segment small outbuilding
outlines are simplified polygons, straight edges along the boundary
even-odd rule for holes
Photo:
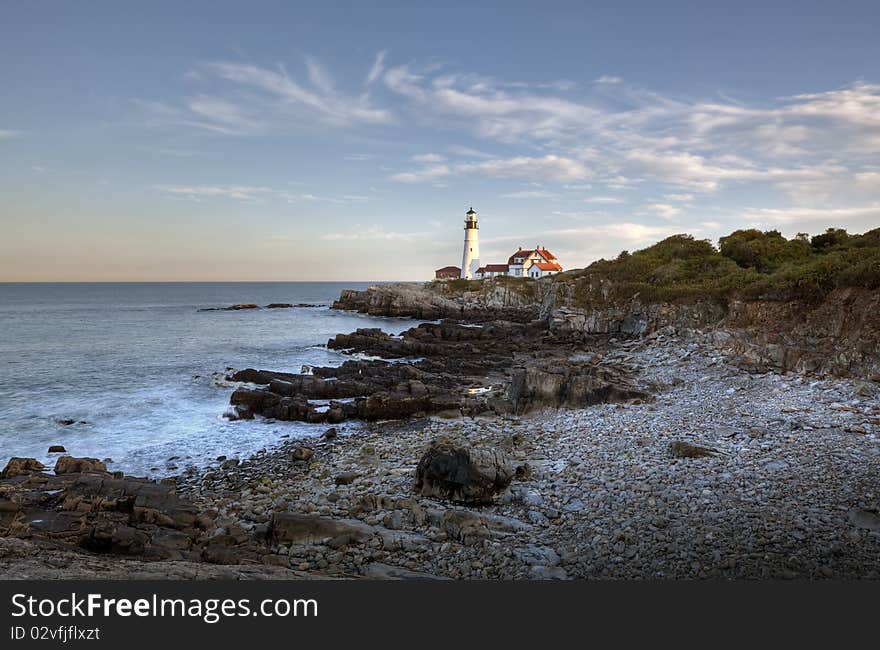
[[[475,273],[475,279],[483,279],[503,275],[507,275],[508,269],[508,265],[504,264],[489,264],[478,269]]]
[[[461,276],[461,268],[454,266],[448,266],[435,270],[435,280],[448,280],[459,279]]]

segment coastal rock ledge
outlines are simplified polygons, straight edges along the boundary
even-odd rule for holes
[[[568,272],[540,280],[501,277],[487,280],[374,285],[363,291],[344,290],[332,307],[378,316],[409,317],[424,319],[450,319],[477,323],[504,320],[524,323],[537,320],[546,322],[548,334],[560,341],[579,341],[599,335],[623,337],[644,337],[660,334],[685,336],[711,334],[713,344],[734,364],[753,372],[776,371],[880,379],[880,290],[852,287],[836,288],[821,298],[744,297],[734,293],[724,296],[699,295],[673,300],[647,300],[638,293],[628,298],[615,298],[614,284],[606,280],[596,281]]]
[[[257,415],[273,419],[335,424],[352,419],[371,421],[395,420],[439,414],[454,418],[484,414],[520,414],[545,407],[581,407],[593,404],[649,398],[647,390],[639,387],[629,368],[606,361],[594,353],[603,346],[601,340],[585,345],[560,347],[548,332],[546,321],[520,323],[498,320],[476,326],[450,321],[421,324],[393,337],[377,329],[360,329],[351,334],[336,336],[328,342],[328,348],[383,358],[379,360],[350,360],[337,367],[313,367],[300,374],[247,369],[230,373],[225,380],[243,383],[231,396],[232,419],[249,419]]]

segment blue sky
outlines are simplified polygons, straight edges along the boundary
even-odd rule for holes
[[[430,278],[434,268],[460,262],[463,213],[472,205],[480,213],[483,263],[503,261],[518,246],[545,245],[570,269],[684,231],[710,240],[740,227],[776,228],[787,234],[836,226],[858,231],[880,226],[880,15],[876,2],[718,3],[700,2],[384,3],[98,3],[6,2],[0,34],[0,280],[373,280]]]

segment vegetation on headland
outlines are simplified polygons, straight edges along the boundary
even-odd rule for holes
[[[550,281],[573,284],[573,301],[580,306],[602,305],[637,297],[642,303],[677,302],[691,300],[718,300],[723,302],[734,295],[749,299],[819,301],[835,288],[852,287],[880,289],[880,227],[862,234],[851,234],[842,229],[830,228],[814,237],[802,232],[789,240],[776,230],[762,231],[754,229],[738,230],[720,239],[717,247],[708,240],[700,240],[686,234],[673,235],[647,248],[633,252],[624,251],[614,260],[600,259],[586,268],[551,276]],[[466,292],[478,292],[489,286],[503,286],[529,297],[536,295],[536,281],[529,278],[499,276],[485,281],[461,279],[434,282],[439,290],[447,296],[460,296]]]
[[[648,248],[631,253],[624,251],[614,260],[600,260],[582,270],[555,277],[557,281],[575,282],[574,301],[583,306],[636,297],[645,303],[703,299],[721,299],[736,295],[748,298],[820,300],[832,290],[841,287],[859,287],[871,289],[880,287],[880,228],[861,234],[850,234],[842,229],[829,228],[826,232],[812,237],[802,233],[789,240],[777,231],[738,230],[720,239],[717,249],[709,240],[698,240],[689,235],[674,235]]]
[[[483,280],[454,279],[456,280],[435,281],[435,283],[445,295],[454,296],[461,296],[463,293],[473,291],[481,291],[485,285]],[[525,277],[497,276],[491,279],[492,284],[504,286],[530,297],[535,295],[534,280]]]

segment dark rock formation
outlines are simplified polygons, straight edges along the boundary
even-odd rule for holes
[[[507,455],[499,450],[467,447],[446,441],[435,441],[423,455],[417,466],[414,490],[421,495],[451,501],[469,503],[484,503],[492,501],[496,496],[505,490],[516,475],[516,468]]]
[[[353,360],[334,368],[311,368],[308,374],[277,373],[265,370],[245,369],[226,376],[231,381],[258,384],[259,388],[240,386],[230,398],[235,410],[234,419],[260,415],[274,419],[336,424],[352,418],[373,421],[411,418],[437,414],[452,418],[490,411],[505,413],[542,406],[576,406],[646,397],[626,380],[626,371],[591,367],[591,362],[568,361],[569,353],[602,347],[602,340],[563,346],[549,336],[546,321],[515,322],[493,321],[478,326],[445,321],[418,325],[395,337],[373,328],[338,335],[328,342],[328,348],[402,360],[398,362]],[[520,368],[513,373],[514,383],[508,397],[512,367]]]
[[[178,500],[172,486],[139,479],[125,478],[117,479],[107,475],[70,473],[59,475],[33,474],[0,481],[0,535],[23,537],[101,552],[128,554],[157,558],[197,559],[199,554],[190,554],[206,521],[199,520],[196,506]]]
[[[224,307],[202,308],[197,311],[237,311],[244,310],[259,309],[259,305],[251,303],[240,303]]]
[[[42,473],[40,464],[32,459],[12,459],[0,477],[0,538],[9,537],[23,538],[39,545],[51,545],[56,551],[83,550],[95,553],[133,556],[138,558],[234,564],[259,562],[268,549],[259,539],[232,523],[220,525],[215,521],[216,513],[203,511],[193,503],[179,498],[173,482],[158,482],[104,473],[98,460],[67,458],[61,472],[54,474]]]
[[[547,322],[548,332],[556,341],[588,341],[596,335],[648,336],[663,332],[684,335],[694,332],[709,332],[718,348],[734,363],[753,372],[778,371],[867,378],[880,374],[880,291],[860,288],[838,288],[820,300],[761,298],[745,299],[734,294],[720,299],[709,295],[664,302],[646,301],[638,294],[626,299],[613,299],[614,287],[606,278],[583,286],[584,280],[565,274],[549,279],[521,283],[510,278],[468,283],[467,288],[456,291],[452,283],[394,284],[375,286],[363,291],[345,290],[332,307],[382,316],[409,316],[426,319],[446,318],[484,323],[501,319],[522,322],[538,319]]]
[[[717,451],[711,448],[693,444],[682,441],[672,441],[669,446],[669,450],[672,455],[679,458],[699,458],[717,455]]]
[[[358,473],[351,471],[339,473],[334,479],[334,483],[337,485],[348,485],[354,482],[358,477]]]
[[[54,470],[56,474],[107,473],[107,468],[105,464],[97,459],[91,458],[76,458],[68,456],[62,456],[57,461]]]
[[[648,394],[634,387],[623,370],[610,365],[586,362],[551,360],[544,362],[536,362],[514,370],[510,390],[510,399],[516,412],[523,413],[535,408],[546,407],[572,407],[579,408],[607,402],[617,402],[648,398]]]
[[[375,529],[362,521],[354,519],[337,519],[315,515],[285,512],[273,514],[270,526],[270,534],[272,539],[278,542],[297,543],[324,543],[334,540],[345,543],[361,541],[370,537],[375,533]]]
[[[474,282],[473,287],[479,291],[465,291],[457,293],[453,285],[441,282],[423,285],[415,283],[402,283],[373,286],[364,291],[344,290],[331,308],[355,311],[377,316],[411,317],[429,320],[444,318],[475,321],[506,320],[525,322],[539,318],[542,311],[541,303],[535,300],[534,282],[526,279],[519,280],[509,279],[513,281],[494,281]]]
[[[13,478],[18,476],[27,475],[34,472],[40,472],[44,470],[45,466],[34,458],[23,458],[15,457],[10,459],[6,466],[0,474],[0,479]]]
[[[730,361],[747,370],[758,372],[775,371],[869,378],[880,371],[880,291],[848,288],[833,290],[822,302],[790,301],[752,301],[730,300],[727,317],[712,334],[714,343],[726,353]]]

